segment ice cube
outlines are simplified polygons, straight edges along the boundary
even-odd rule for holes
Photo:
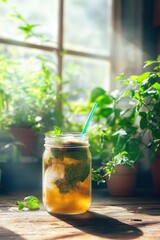
[[[65,170],[63,165],[58,163],[54,163],[54,164],[51,165],[53,166],[48,167],[46,171],[45,170],[44,179],[44,187],[51,188],[53,188],[54,185],[52,184],[58,180],[62,180],[63,179],[65,174]]]

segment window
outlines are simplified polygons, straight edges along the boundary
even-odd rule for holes
[[[21,1],[17,0],[9,0],[5,3],[1,2],[0,13],[0,22],[1,26],[0,41],[0,50],[10,51],[11,45],[15,46],[18,52],[26,58],[34,54],[35,50],[52,55],[53,53],[53,59],[57,64],[57,71],[60,76],[63,76],[63,71],[70,65],[75,65],[79,67],[79,73],[76,77],[75,81],[70,83],[73,89],[75,85],[90,90],[97,86],[103,87],[107,90],[109,90],[110,82],[111,54],[112,8],[112,0],[45,0],[47,1],[37,0],[31,1],[25,0]],[[27,33],[27,29],[23,29],[26,22],[30,24],[28,27],[32,27],[32,24],[38,24],[34,27],[34,34],[30,37],[23,38],[22,32]]]

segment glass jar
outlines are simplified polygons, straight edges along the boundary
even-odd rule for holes
[[[91,154],[90,154],[88,138],[87,134],[81,135],[81,133],[68,133],[64,134],[55,135],[45,134],[45,150],[43,156],[43,202],[45,207],[47,211],[51,213],[64,214],[78,214],[83,213],[87,211],[90,205],[91,201]]]

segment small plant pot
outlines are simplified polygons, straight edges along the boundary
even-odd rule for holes
[[[16,141],[20,142],[22,144],[18,145],[17,146],[18,150],[21,152],[22,156],[30,156],[34,155],[35,141],[36,135],[34,131],[30,128],[13,128],[12,127],[11,132],[13,135]]]
[[[152,180],[153,188],[153,193],[156,195],[160,196],[160,154],[158,153],[157,159],[151,163]]]
[[[136,168],[121,166],[116,166],[115,169],[115,173],[112,174],[110,178],[111,179],[107,179],[107,185],[109,194],[115,196],[129,196],[133,194],[135,189],[137,176],[137,172]]]

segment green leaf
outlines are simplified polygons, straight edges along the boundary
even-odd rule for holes
[[[114,111],[113,108],[104,108],[100,110],[99,115],[100,113],[103,117],[107,117],[110,116],[113,112]]]
[[[153,84],[152,87],[157,90],[160,91],[160,84],[157,82]]]
[[[147,114],[146,112],[139,112],[139,115],[144,118],[146,118]]]
[[[159,72],[160,70],[160,66],[156,66],[155,68],[154,66],[154,71],[155,71]]]
[[[148,89],[141,94],[142,97],[145,98],[149,97],[153,97],[157,95],[157,91],[153,89],[149,88],[151,89]]]
[[[141,99],[141,97],[138,91],[135,91],[134,96],[136,99],[140,101]]]
[[[115,80],[124,80],[124,73],[121,73],[119,76],[115,77]]]
[[[40,204],[39,199],[37,197],[33,196],[27,196],[29,197],[25,197],[24,200],[25,201],[18,201],[17,200],[16,205],[18,205],[18,210],[23,210],[24,208],[28,208],[30,210],[35,210],[39,208]]]
[[[145,63],[144,68],[155,63],[157,63],[157,61],[149,60],[145,61]]]
[[[95,102],[99,96],[104,95],[105,94],[105,90],[99,87],[95,88],[94,88],[91,93],[91,102]]]
[[[144,117],[142,117],[140,121],[140,128],[143,130],[146,128],[148,123],[146,118]]]
[[[19,26],[20,27],[18,28],[27,34],[31,33],[33,30],[35,28],[39,25],[37,24],[25,24],[27,25]]]
[[[90,170],[90,165],[88,164],[80,163],[78,164],[70,164],[66,169],[66,179],[69,183],[71,185],[75,185],[77,181],[78,182],[82,182],[86,179],[88,175]]]
[[[144,73],[139,76],[138,75],[137,81],[140,83],[147,79],[148,79],[149,75],[150,77],[150,72],[146,72]]]
[[[128,152],[124,151],[122,151],[120,152],[114,156],[112,160],[108,162],[104,168],[104,169],[106,172],[106,173],[110,179],[111,175],[115,172],[115,167],[119,165],[123,166],[127,166],[132,167],[134,166],[134,161],[132,161],[132,160],[128,158]]]
[[[25,206],[26,207],[31,210],[38,209],[40,205],[39,203],[39,199],[37,197],[33,196],[29,196],[24,198]]]
[[[114,108],[114,113],[116,118],[118,118],[119,117],[121,113],[121,109],[119,108]]]
[[[98,105],[100,105],[108,104],[112,103],[112,98],[107,94],[103,94],[105,95],[102,95],[98,97],[97,97],[96,101],[98,102]]]
[[[131,92],[131,90],[129,89],[127,90],[123,93],[123,96],[124,98],[128,96]]]
[[[92,180],[96,182],[97,182],[98,186],[100,183],[104,183],[105,182],[102,172],[103,174],[103,167],[99,167],[98,169],[93,169],[92,167]]]
[[[46,134],[50,134],[57,135],[61,134],[61,130],[58,126],[54,126],[54,130],[46,132]]]
[[[129,77],[129,80],[134,81],[136,81],[137,80],[139,76],[135,75],[133,75]]]
[[[18,206],[18,210],[22,210],[25,206],[25,204],[22,200],[22,203],[21,201],[17,201],[16,204]]]

